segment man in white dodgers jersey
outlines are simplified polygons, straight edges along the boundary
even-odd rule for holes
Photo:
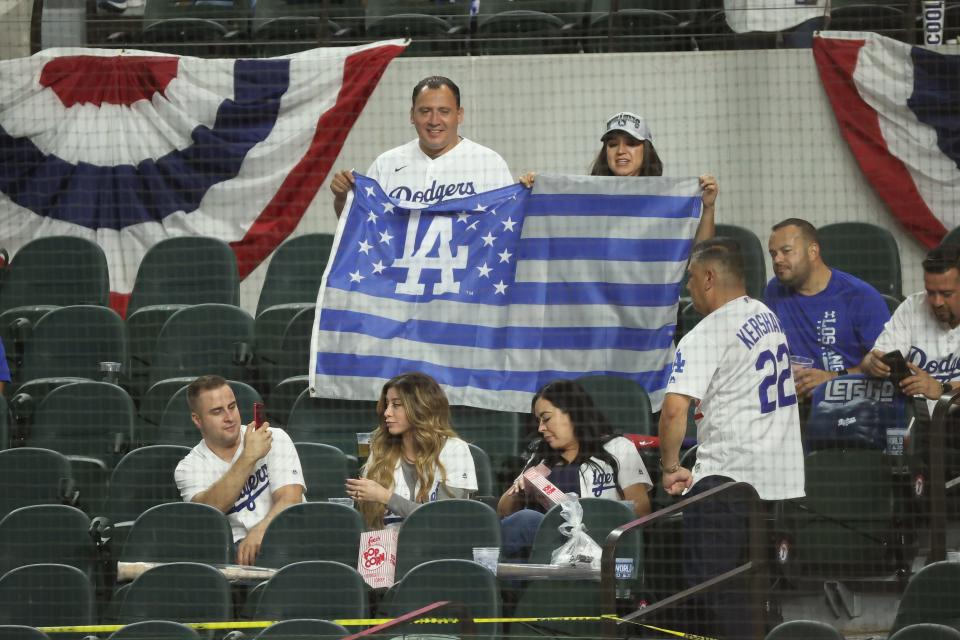
[[[255,562],[265,530],[274,517],[286,507],[303,501],[305,485],[298,455],[290,438],[282,429],[272,428],[266,421],[258,428],[242,424],[234,393],[224,378],[214,375],[198,377],[187,389],[187,397],[193,421],[202,435],[202,439],[178,465],[175,471],[175,480],[183,500],[211,505],[227,515],[237,547],[237,564],[251,565]]]
[[[413,90],[410,122],[415,128],[419,138],[380,154],[365,174],[376,180],[390,197],[408,203],[434,204],[443,200],[460,198],[510,185],[514,182],[505,161],[496,152],[459,135],[459,126],[463,123],[464,110],[460,102],[460,89],[451,79],[440,76],[430,76],[420,81]],[[330,187],[334,195],[334,211],[339,218],[354,182],[351,171],[341,171],[333,177]]]
[[[929,401],[928,406],[932,411],[932,405],[940,396],[951,388],[951,382],[960,377],[960,282],[960,247],[952,244],[931,249],[923,262],[925,291],[912,294],[901,303],[883,329],[872,349],[864,358],[861,368],[870,375],[883,378],[889,376],[891,369],[879,358],[892,351],[899,350],[904,357],[912,374],[900,381],[900,389],[908,396],[925,396]]]
[[[688,286],[695,308],[706,317],[680,341],[666,391],[659,427],[664,488],[672,495],[695,495],[729,481],[749,483],[764,502],[804,496],[804,467],[799,417],[786,337],[776,315],[762,303],[745,295],[743,259],[736,241],[726,238],[714,238],[695,245],[690,261]],[[747,549],[749,505],[741,496],[727,495],[684,509],[684,562],[686,578],[691,587],[742,564]],[[729,585],[709,591],[696,605],[713,618],[713,634],[726,639],[752,638],[751,608],[745,591]],[[680,466],[679,456],[690,402],[698,400],[697,461],[692,470]]]

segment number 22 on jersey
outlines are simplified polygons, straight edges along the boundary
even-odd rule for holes
[[[757,358],[755,365],[756,370],[765,374],[758,388],[760,407],[760,413],[765,414],[770,413],[779,408],[786,407],[796,404],[797,399],[793,389],[793,383],[788,349],[786,344],[782,343],[777,347],[775,355],[770,349],[762,351]],[[772,387],[776,387],[775,393]]]

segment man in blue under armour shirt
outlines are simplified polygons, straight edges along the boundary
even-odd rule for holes
[[[806,396],[818,385],[834,377],[860,371],[859,366],[891,315],[881,294],[869,284],[847,273],[828,267],[821,258],[816,228],[806,220],[789,218],[773,226],[768,245],[775,275],[766,288],[764,300],[780,319],[788,340],[791,355],[808,357],[813,360],[812,368],[795,371],[796,390],[799,395]]]

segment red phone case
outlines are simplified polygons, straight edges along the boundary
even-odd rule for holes
[[[255,402],[253,406],[253,414],[254,428],[259,429],[262,424],[264,420],[263,411],[264,405],[263,403]]]

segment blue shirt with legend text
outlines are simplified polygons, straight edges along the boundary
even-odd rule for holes
[[[795,290],[780,283],[777,278],[771,279],[766,288],[765,303],[780,319],[787,338],[791,354],[813,358],[815,368],[831,371],[837,371],[859,365],[865,355],[872,347],[890,316],[889,310],[881,294],[869,284],[849,274],[832,268],[832,274],[829,283],[823,291],[811,296],[801,295]]]

